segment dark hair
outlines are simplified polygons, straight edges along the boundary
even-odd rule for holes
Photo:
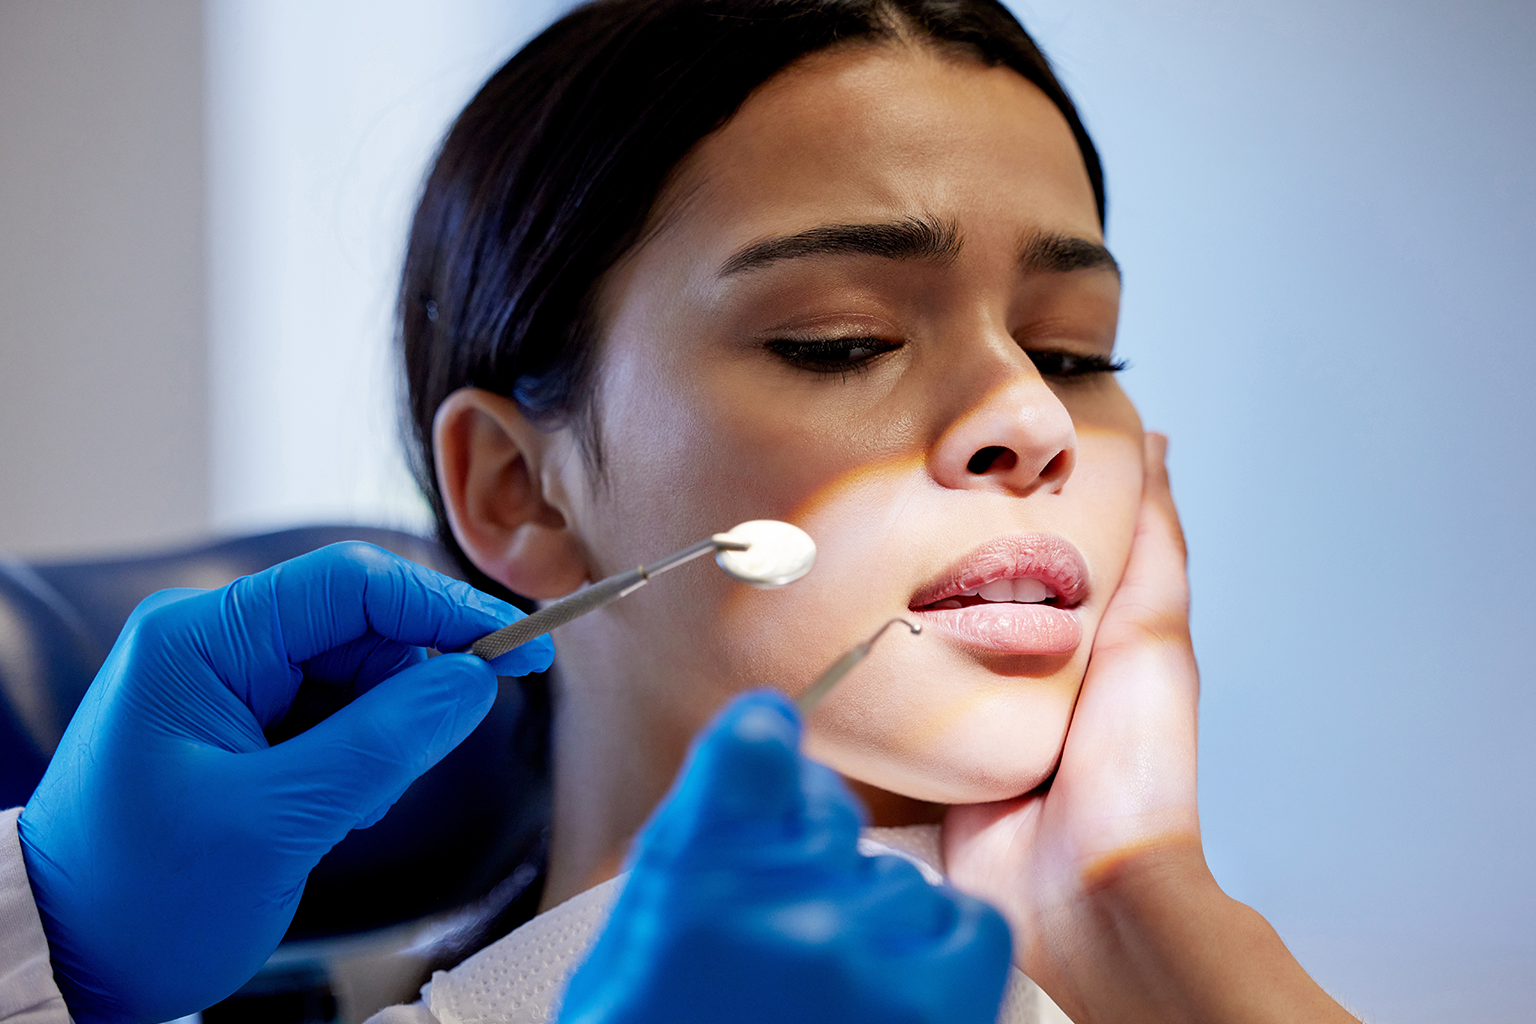
[[[479,91],[450,129],[428,179],[411,229],[399,303],[414,470],[437,515],[440,537],[478,587],[507,597],[506,591],[471,565],[450,534],[436,481],[430,429],[438,406],[453,390],[470,385],[513,397],[535,419],[590,418],[594,294],[601,277],[637,239],[670,172],[693,146],[728,120],[754,90],[798,58],[843,42],[910,38],[962,48],[987,64],[1011,67],[1042,90],[1063,114],[1077,140],[1103,223],[1106,201],[1099,158],[1071,102],[1031,37],[998,0],[597,0],[572,10],[512,57]],[[594,432],[582,430],[589,457],[600,463]]]

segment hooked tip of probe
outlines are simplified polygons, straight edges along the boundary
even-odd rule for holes
[[[865,643],[872,645],[877,640],[892,626],[898,623],[907,627],[912,635],[920,635],[922,631],[921,625],[900,617],[896,617],[885,622]]]

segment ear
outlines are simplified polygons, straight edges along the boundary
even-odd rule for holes
[[[466,555],[482,572],[519,594],[536,599],[551,599],[570,593],[589,577],[583,545],[571,529],[563,493],[545,461],[555,438],[532,425],[513,400],[478,388],[462,388],[447,397],[434,415],[433,442],[438,484],[453,535]]]

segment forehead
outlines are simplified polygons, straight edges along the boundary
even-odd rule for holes
[[[1101,240],[1094,196],[1072,132],[1050,99],[1016,72],[920,44],[856,44],[809,56],[759,88],[724,127],[703,140],[679,165],[658,204],[651,241],[682,243],[694,254],[723,254],[759,239],[830,223],[878,222],[912,216],[956,222],[968,238],[993,232],[1012,249],[1021,233],[1048,231]]]

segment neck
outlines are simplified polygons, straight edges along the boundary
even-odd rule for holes
[[[636,699],[641,690],[590,686],[559,676],[553,726],[553,804],[548,875],[540,908],[541,912],[619,874],[631,842],[669,788],[699,723],[681,722],[658,701]]]
[[[596,708],[595,702],[563,693],[555,714],[554,800],[548,875],[539,911],[543,912],[620,873],[631,842],[670,787],[691,740],[692,729],[668,729],[664,722],[641,727],[638,736],[648,730],[653,743],[637,742],[636,724],[641,709]],[[853,779],[845,780],[868,810],[871,824],[885,826],[940,823],[948,807],[902,796]],[[625,721],[633,726],[622,730],[613,723]]]

